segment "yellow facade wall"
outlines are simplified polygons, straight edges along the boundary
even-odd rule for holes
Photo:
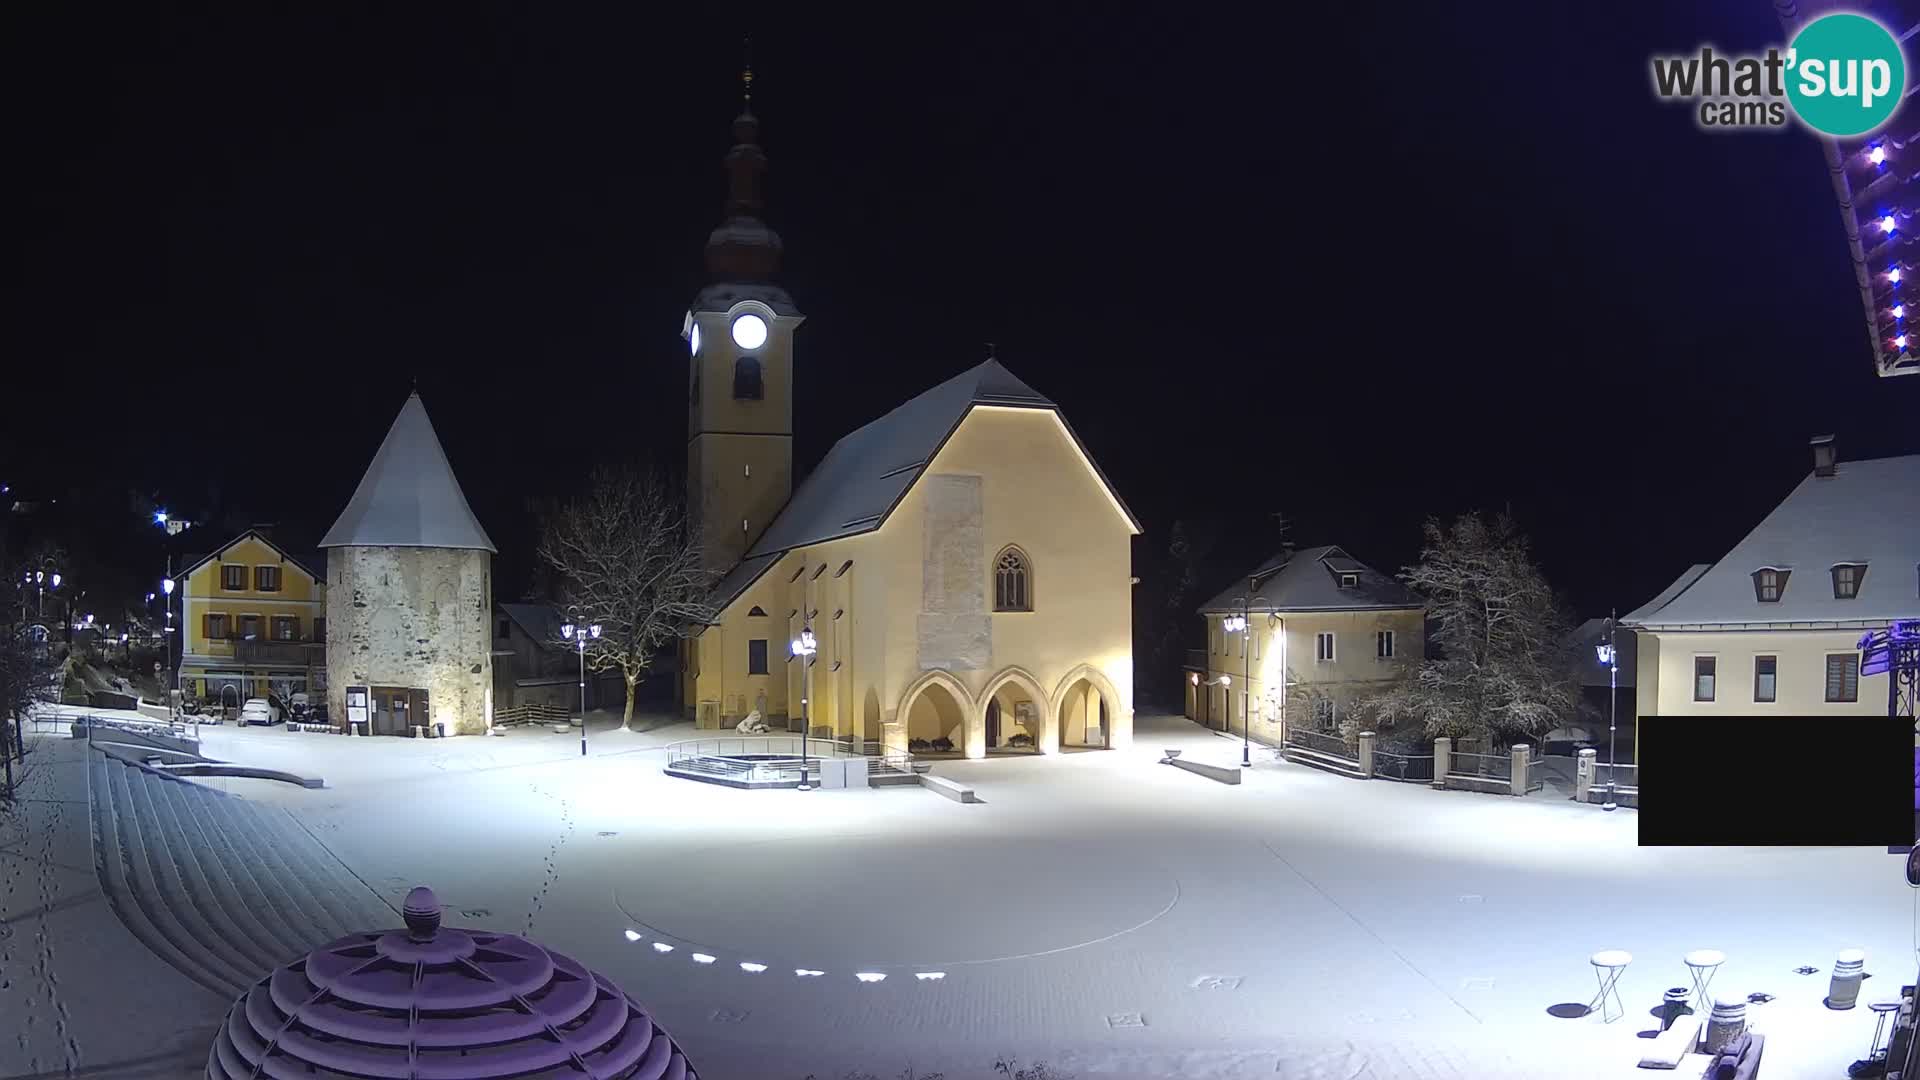
[[[787,651],[809,613],[818,644],[807,707],[812,726],[905,748],[909,715],[922,704],[958,717],[969,756],[985,754],[985,704],[999,698],[1005,739],[1021,702],[1029,702],[1040,751],[1059,747],[1062,721],[1085,714],[1087,686],[1096,688],[1095,716],[1104,700],[1108,718],[1102,742],[1126,746],[1132,732],[1131,525],[1053,411],[975,406],[879,530],[787,553],[692,643],[684,693],[702,726],[729,728],[764,698],[770,720],[799,716],[804,668]],[[979,477],[982,589],[990,602],[994,557],[1009,544],[1017,545],[1031,559],[1033,611],[989,613],[991,661],[974,669],[922,668],[920,647],[927,479],[938,476]],[[769,668],[764,676],[748,671],[752,640],[766,640]]]
[[[325,586],[267,542],[254,535],[246,535],[177,581],[183,650],[181,673],[183,688],[190,694],[205,693],[200,678],[210,666],[232,671],[237,649],[233,638],[209,639],[206,634],[208,614],[226,615],[229,634],[238,635],[242,616],[259,616],[259,641],[271,645],[282,640],[274,637],[275,618],[294,619],[293,644],[319,641],[317,620],[324,617]],[[257,589],[256,566],[279,567],[280,588],[269,592]],[[224,567],[234,565],[246,567],[246,588],[230,590],[224,587]],[[297,668],[303,664],[277,663],[270,666],[276,669]]]
[[[1208,633],[1206,686],[1189,687],[1189,693],[1206,696],[1195,708],[1216,729],[1238,731],[1247,712],[1252,712],[1251,737],[1277,745],[1284,737],[1284,723],[1304,719],[1292,715],[1300,692],[1316,692],[1334,700],[1337,719],[1354,699],[1403,674],[1407,666],[1424,660],[1424,613],[1419,610],[1284,613],[1276,621],[1260,610],[1251,614],[1248,633],[1226,632],[1224,615],[1205,615]],[[1379,659],[1376,635],[1380,631],[1394,632],[1394,658]],[[1317,635],[1334,633],[1334,659],[1317,661]],[[1296,701],[1288,701],[1283,688],[1288,679],[1296,683]],[[1227,687],[1218,684],[1223,675],[1232,681]]]
[[[1886,715],[1888,675],[1858,678],[1856,702],[1826,702],[1826,657],[1833,654],[1858,656],[1858,641],[1865,630],[1789,630],[1711,633],[1639,630],[1636,697],[1640,715],[1682,716],[1743,715]],[[1755,658],[1762,655],[1776,657],[1775,702],[1755,701]],[[1713,701],[1694,701],[1695,658],[1714,657],[1715,681]]]

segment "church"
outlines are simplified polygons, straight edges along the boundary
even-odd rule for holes
[[[709,284],[696,295],[682,327],[689,354],[688,513],[717,582],[711,622],[694,628],[681,648],[680,705],[700,729],[730,729],[754,710],[778,728],[851,742],[854,747],[970,757],[1128,746],[1132,737],[1131,542],[1141,527],[1091,457],[1059,406],[992,358],[945,380],[839,440],[795,490],[793,482],[795,335],[805,316],[776,280],[783,243],[763,219],[761,181],[766,165],[747,74],[746,106],[734,122],[725,216],[705,246]]]

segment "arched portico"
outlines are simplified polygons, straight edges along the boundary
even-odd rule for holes
[[[1123,699],[1114,685],[1102,671],[1088,664],[1079,664],[1060,681],[1052,699],[1057,746],[1076,748],[1108,748],[1119,745],[1114,738],[1114,732],[1121,717]]]
[[[961,737],[952,748],[970,758],[983,757],[985,752],[984,733],[980,712],[973,697],[959,680],[946,671],[936,669],[926,672],[912,683],[903,694],[897,714],[911,746],[913,739],[930,742],[938,738],[949,737],[956,726],[960,728]]]
[[[1041,753],[1056,753],[1059,747],[1058,727],[1049,697],[1031,673],[1019,666],[1011,666],[992,676],[980,698],[984,750],[991,751],[1003,748],[1013,750],[1028,749],[1013,743],[1013,737],[1023,732],[1032,738],[1032,749]],[[987,722],[995,711],[998,715],[998,724]]]

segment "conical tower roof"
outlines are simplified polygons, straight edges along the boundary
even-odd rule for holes
[[[497,551],[472,512],[419,397],[416,392],[408,397],[347,506],[320,543],[320,547],[373,546],[427,547]]]

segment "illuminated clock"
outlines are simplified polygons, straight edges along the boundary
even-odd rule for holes
[[[731,328],[732,338],[737,346],[745,350],[756,350],[764,345],[768,336],[767,324],[760,316],[751,313],[738,316],[733,322]]]
[[[694,356],[699,356],[701,345],[701,336],[700,329],[697,323],[690,326],[689,337],[690,352]]]

